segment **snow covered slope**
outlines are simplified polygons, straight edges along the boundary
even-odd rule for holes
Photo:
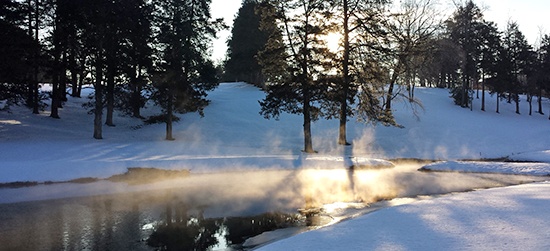
[[[414,116],[409,102],[395,101],[394,106],[396,119],[404,128],[366,125],[351,119],[348,128],[348,139],[354,145],[346,147],[336,145],[338,120],[323,120],[315,122],[312,127],[314,147],[320,153],[314,156],[301,155],[303,141],[301,116],[285,114],[278,120],[266,120],[259,113],[260,107],[258,103],[265,95],[261,90],[243,83],[224,83],[208,95],[212,102],[205,110],[205,118],[195,114],[180,115],[181,119],[174,127],[176,141],[164,141],[164,124],[145,125],[137,119],[117,115],[114,120],[116,127],[104,127],[104,140],[92,139],[93,115],[88,114],[81,106],[87,99],[71,98],[60,111],[61,120],[49,118],[47,112],[33,116],[28,109],[15,107],[11,113],[0,111],[0,182],[25,181],[57,181],[85,177],[103,178],[126,171],[126,167],[153,167],[175,169],[189,169],[193,172],[249,168],[294,168],[305,165],[320,166],[322,162],[331,167],[344,165],[343,161],[350,157],[387,159],[392,158],[416,158],[450,160],[466,158],[490,158],[508,156],[518,156],[528,160],[532,157],[545,160],[550,154],[550,121],[543,115],[526,116],[526,104],[522,103],[523,115],[514,114],[513,105],[502,102],[500,115],[492,112],[495,100],[488,95],[487,112],[464,109],[454,105],[449,97],[448,90],[416,88],[416,96],[423,104],[425,110],[418,110],[418,117]],[[156,114],[157,110],[151,107],[143,111],[144,115]],[[545,99],[545,109],[550,109],[550,103]],[[475,99],[474,106],[479,107],[480,100]]]

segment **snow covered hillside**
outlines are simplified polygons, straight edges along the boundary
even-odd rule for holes
[[[396,119],[404,128],[364,125],[352,119],[348,126],[348,139],[354,145],[346,147],[336,145],[338,120],[324,120],[315,122],[312,127],[314,148],[320,154],[307,156],[301,154],[303,143],[301,116],[285,114],[278,121],[264,119],[259,113],[260,107],[258,103],[265,95],[261,90],[243,83],[223,83],[207,96],[212,102],[205,110],[205,118],[195,114],[180,115],[181,120],[173,126],[175,141],[164,141],[164,124],[146,125],[137,119],[117,115],[114,120],[116,127],[104,127],[103,140],[93,140],[93,115],[88,114],[81,106],[87,99],[71,98],[60,111],[61,120],[49,118],[47,112],[34,116],[25,108],[13,107],[10,113],[0,111],[0,182],[27,181],[60,181],[83,177],[95,177],[102,178],[125,172],[127,167],[151,167],[175,169],[189,169],[194,172],[249,168],[292,168],[308,164],[310,159],[336,160],[351,156],[365,158],[416,158],[446,160],[509,157],[524,160],[537,160],[548,161],[550,154],[550,122],[547,116],[536,114],[528,117],[526,102],[521,103],[523,115],[514,114],[513,105],[501,102],[501,114],[494,113],[495,97],[487,97],[487,112],[479,111],[479,99],[474,100],[474,111],[455,106],[445,89],[416,89],[416,96],[425,107],[414,116],[409,102],[397,101],[394,105]],[[145,109],[143,115],[151,115],[157,112],[154,108]],[[544,99],[544,110],[550,113],[550,103]]]

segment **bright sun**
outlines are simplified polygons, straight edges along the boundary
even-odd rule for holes
[[[333,52],[338,52],[340,49],[340,41],[342,37],[342,36],[340,33],[336,32],[330,32],[325,36],[325,40],[330,51]]]

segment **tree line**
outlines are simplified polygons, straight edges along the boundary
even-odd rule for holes
[[[224,25],[220,20],[211,20],[209,0],[166,0],[160,1],[132,0],[0,0],[0,100],[6,100],[10,104],[26,104],[35,114],[48,105],[51,110],[51,118],[60,118],[59,109],[68,96],[80,97],[83,85],[90,84],[94,86],[94,101],[88,106],[95,115],[93,138],[102,139],[103,116],[105,111],[105,125],[114,127],[113,112],[118,109],[134,117],[141,118],[140,110],[149,98],[162,108],[162,114],[152,119],[166,122],[166,139],[172,140],[172,121],[176,118],[173,114],[177,112],[201,111],[207,104],[206,91],[215,87],[218,82],[216,70],[208,54],[208,43]],[[49,96],[50,104],[45,104],[46,97],[39,91],[41,83],[49,83],[53,87]]]
[[[472,100],[481,94],[481,109],[485,111],[485,94],[488,90],[494,98],[514,103],[519,114],[520,95],[525,94],[532,114],[534,99],[538,104],[537,113],[543,114],[542,99],[550,93],[550,35],[541,35],[540,43],[535,46],[529,44],[516,23],[510,21],[505,31],[499,31],[495,23],[485,19],[480,8],[471,1],[455,2],[455,9],[450,17],[441,17],[437,3],[431,0],[341,0],[333,1],[311,0],[244,0],[235,18],[226,59],[220,67],[213,63],[208,52],[209,46],[217,31],[226,28],[221,20],[214,20],[210,14],[210,0],[0,0],[0,100],[7,100],[9,104],[26,104],[35,114],[48,106],[52,118],[60,118],[59,110],[68,95],[80,97],[82,87],[88,84],[94,87],[94,99],[89,106],[94,115],[94,138],[102,139],[102,125],[114,126],[113,111],[117,109],[137,118],[142,118],[140,111],[150,99],[162,108],[162,113],[147,120],[166,123],[166,139],[172,140],[172,124],[178,112],[201,112],[208,103],[205,95],[221,81],[245,81],[262,87],[267,95],[260,102],[262,115],[266,118],[278,118],[282,112],[300,114],[303,118],[304,152],[313,152],[311,122],[321,118],[336,118],[340,121],[338,143],[347,146],[346,124],[352,116],[366,123],[400,126],[392,115],[392,100],[403,99],[421,107],[413,94],[416,86],[448,88],[455,104],[472,109]],[[338,49],[328,48],[327,37],[339,35],[340,43]],[[50,83],[53,87],[48,99],[39,91],[41,83]]]
[[[516,103],[516,113],[519,113],[520,95],[526,95],[530,116],[533,112],[533,100],[537,99],[538,106],[537,113],[543,114],[542,99],[550,93],[550,35],[541,35],[541,42],[535,47],[531,46],[521,32],[516,22],[510,21],[504,31],[499,31],[495,23],[485,19],[482,10],[472,1],[455,2],[455,9],[450,17],[442,17],[436,1],[428,0],[407,0],[403,1],[375,0],[343,0],[333,1],[311,0],[245,0],[235,20],[232,39],[228,42],[229,48],[225,74],[226,80],[239,80],[257,84],[265,88],[267,95],[261,102],[261,114],[268,118],[278,118],[282,112],[300,114],[303,118],[304,152],[314,152],[311,136],[311,122],[321,118],[336,118],[340,121],[338,144],[347,145],[346,124],[350,117],[356,117],[361,121],[399,127],[392,114],[392,101],[398,98],[405,99],[417,106],[422,106],[414,97],[415,86],[448,88],[455,103],[463,107],[473,109],[472,100],[481,94],[481,110],[486,111],[485,94],[487,90],[497,101],[496,113],[500,112],[498,100],[505,100]],[[340,35],[340,46],[336,51],[328,47],[326,36]]]

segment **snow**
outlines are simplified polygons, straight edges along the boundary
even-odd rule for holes
[[[174,141],[164,141],[164,124],[143,125],[142,121],[117,114],[114,121],[117,127],[103,127],[103,140],[92,140],[93,116],[80,107],[89,99],[71,97],[60,111],[61,119],[51,119],[47,111],[35,116],[26,108],[12,107],[10,111],[0,111],[0,183],[23,181],[63,181],[85,177],[105,178],[125,172],[128,167],[152,167],[168,169],[187,169],[194,173],[229,171],[313,168],[342,168],[352,166],[392,166],[391,159],[407,158],[441,160],[425,168],[442,171],[485,172],[544,176],[550,174],[550,122],[547,115],[536,114],[528,116],[526,102],[521,103],[522,115],[515,114],[515,105],[501,102],[501,114],[494,113],[495,98],[487,95],[486,112],[480,111],[480,99],[474,99],[474,110],[463,109],[453,104],[446,89],[417,88],[415,94],[425,109],[413,108],[404,100],[396,101],[393,106],[396,119],[404,128],[365,125],[352,119],[348,124],[348,139],[353,146],[340,146],[336,145],[338,120],[323,120],[315,122],[312,127],[314,148],[319,154],[305,154],[301,152],[303,142],[302,119],[299,115],[284,114],[277,120],[266,120],[261,117],[259,102],[265,95],[261,90],[243,83],[223,83],[215,90],[209,93],[210,105],[205,109],[203,118],[196,114],[179,115],[182,120],[174,125]],[[550,230],[546,221],[550,216],[550,183],[536,183],[525,185],[477,191],[423,200],[412,200],[401,206],[392,206],[327,227],[297,235],[265,246],[264,250],[481,250],[547,250]],[[113,186],[128,186],[101,181],[107,185],[82,185],[77,189],[67,184],[59,184],[49,188],[57,190],[53,193],[36,193],[30,200],[42,195],[45,199],[63,194],[79,196],[88,193],[108,193]],[[286,237],[294,232],[282,231],[278,233],[267,233],[248,242],[256,244],[268,239]],[[25,200],[17,189],[3,189],[2,195],[9,194],[8,202]],[[523,163],[468,161],[462,159],[488,159],[505,158]],[[158,110],[151,105],[142,112],[144,116],[156,114]],[[550,102],[544,98],[544,109],[550,109]],[[84,89],[87,94],[92,89]]]
[[[457,171],[466,172],[489,173],[516,174],[521,175],[546,176],[550,176],[550,162],[546,163],[526,163],[504,162],[491,162],[469,161],[447,161],[443,162],[439,162],[434,164],[427,165],[422,168],[423,170],[440,171]]]
[[[424,200],[405,205],[387,208],[330,226],[278,241],[259,249],[263,251],[276,250],[465,250],[550,250],[550,225],[548,221],[550,217],[550,183],[537,183],[510,187],[498,188],[446,196],[429,200]]]
[[[265,95],[261,90],[243,83],[224,83],[208,95],[212,102],[205,110],[205,118],[195,114],[180,115],[181,121],[174,126],[176,141],[164,141],[164,124],[144,125],[140,120],[118,115],[114,120],[116,127],[103,127],[103,140],[92,140],[93,116],[80,107],[88,98],[71,98],[60,111],[61,120],[51,119],[48,112],[33,116],[26,108],[14,107],[10,113],[4,111],[0,112],[0,182],[27,181],[60,181],[84,177],[104,178],[124,172],[127,167],[153,167],[171,169],[189,169],[193,172],[206,172],[233,169],[280,168],[295,168],[299,166],[319,166],[319,162],[326,162],[326,166],[335,167],[379,159],[410,158],[453,160],[472,158],[496,158],[510,156],[522,160],[550,160],[550,145],[549,122],[546,116],[537,114],[532,116],[515,114],[513,104],[501,103],[501,113],[473,111],[455,106],[450,98],[447,90],[416,88],[416,97],[422,102],[424,110],[418,110],[415,117],[408,102],[394,102],[395,117],[404,128],[365,125],[352,119],[348,126],[348,138],[353,144],[350,148],[336,145],[338,120],[323,120],[315,122],[312,127],[314,147],[320,154],[309,156],[301,153],[302,145],[302,121],[299,115],[283,114],[279,120],[265,120],[259,113],[260,107],[258,103]],[[159,113],[154,107],[150,106],[142,112],[145,116]],[[487,102],[488,111],[494,105],[494,100],[488,95]],[[88,88],[83,91],[90,94],[92,89]],[[545,98],[545,108],[550,106]]]

